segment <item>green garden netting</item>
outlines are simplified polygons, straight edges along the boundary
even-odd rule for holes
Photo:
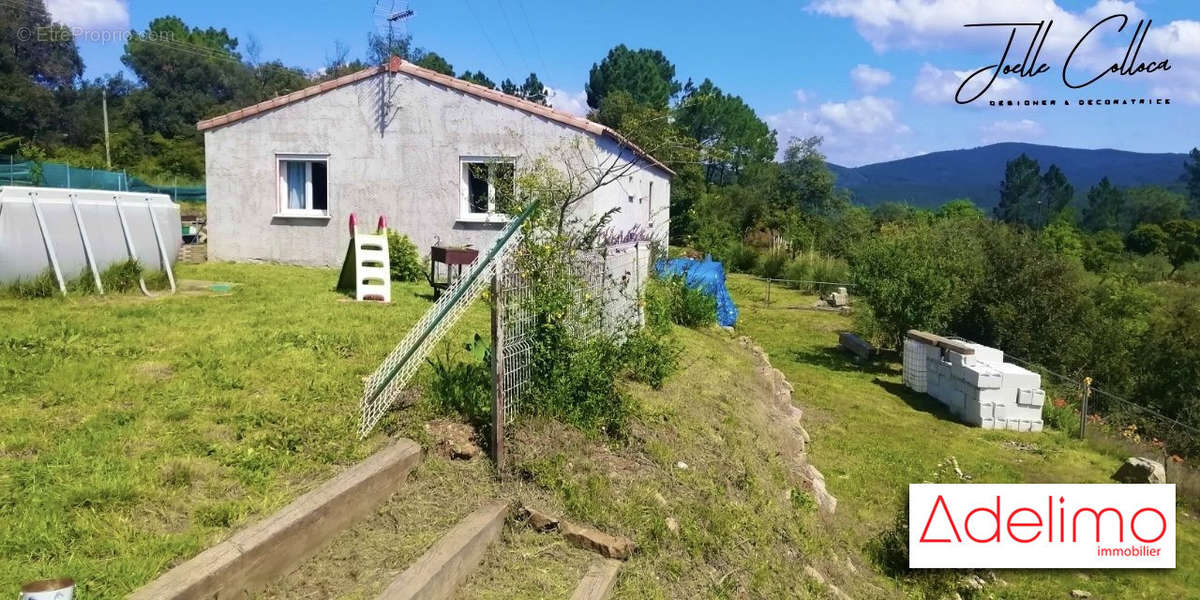
[[[168,195],[176,202],[206,202],[206,191],[204,186],[192,186],[154,185],[121,172],[75,167],[59,163],[45,162],[41,163],[40,181],[35,181],[36,168],[35,163],[18,156],[0,154],[0,185],[34,185],[45,187],[111,190],[156,193]]]

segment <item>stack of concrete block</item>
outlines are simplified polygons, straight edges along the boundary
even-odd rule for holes
[[[920,332],[910,333],[908,341],[918,341],[926,345],[923,353],[926,359],[924,377],[925,391],[944,405],[963,422],[983,428],[1017,431],[1042,431],[1043,425],[1041,413],[1045,398],[1039,374],[1003,361],[1003,352],[994,348],[941,338]],[[905,369],[913,368],[912,361],[905,361]],[[906,375],[906,381],[913,378]]]

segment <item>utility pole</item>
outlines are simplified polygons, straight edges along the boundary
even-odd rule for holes
[[[103,122],[104,138],[106,157],[106,167],[109,171],[112,168],[110,150],[109,129],[106,95],[106,88],[102,88],[102,104]]]

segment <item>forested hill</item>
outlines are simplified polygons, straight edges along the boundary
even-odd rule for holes
[[[837,177],[836,185],[853,191],[855,203],[872,206],[887,201],[907,203],[914,206],[932,208],[956,198],[968,197],[982,208],[990,209],[997,203],[1006,163],[1023,153],[1039,162],[1043,170],[1053,164],[1062,169],[1075,188],[1078,198],[1105,176],[1118,187],[1152,185],[1179,187],[1186,155],[1177,153],[1139,153],[1107,149],[1091,150],[1018,143],[1000,143],[976,148],[940,152],[853,168],[829,164]]]

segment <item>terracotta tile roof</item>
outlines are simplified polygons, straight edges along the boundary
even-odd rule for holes
[[[200,121],[197,125],[197,129],[204,131],[222,126],[296,102],[370,77],[384,71],[384,66],[364,69],[269,100],[262,102],[216,117]]]
[[[608,137],[672,176],[675,172],[611,128],[581,117],[509,95],[499,91],[420,67],[393,56],[387,64],[362,70],[219,116],[201,121],[196,125],[199,130],[204,131],[220,127],[362,80],[383,72],[402,73],[477,97],[545,118],[594,135]]]

